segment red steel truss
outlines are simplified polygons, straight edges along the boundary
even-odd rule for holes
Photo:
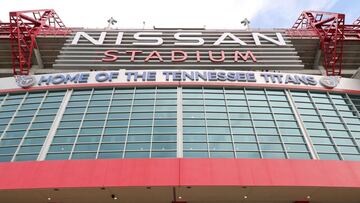
[[[303,11],[290,30],[287,30],[287,34],[288,34],[292,37],[319,37],[320,41],[320,45],[323,53],[323,64],[326,70],[326,74],[334,76],[337,75],[341,75],[344,40],[360,40],[360,17],[351,25],[345,25],[345,14],[327,12],[315,11]]]
[[[353,24],[356,25],[360,25],[360,17],[358,17],[354,22]],[[359,27],[354,28],[357,29],[359,29]]]
[[[12,67],[14,75],[27,75],[30,71],[32,54],[34,48],[37,48],[37,44],[35,39],[37,35],[64,35],[69,34],[70,30],[66,28],[62,21],[53,9],[46,9],[42,10],[36,10],[22,11],[10,12],[9,16],[10,18],[9,29],[10,33],[10,39],[12,51]]]
[[[344,43],[345,15],[344,14],[336,13],[313,11],[303,11],[294,24],[291,29],[312,30],[316,32],[320,40],[320,44],[323,54],[323,64],[326,70],[327,75],[341,75],[342,64],[343,44]]]

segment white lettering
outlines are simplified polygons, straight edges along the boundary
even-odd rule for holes
[[[200,37],[204,34],[200,32],[179,32],[174,34],[174,38],[178,41],[173,42],[175,46],[200,46],[205,44],[204,38]],[[134,34],[134,39],[138,40],[132,44],[134,45],[155,46],[162,45],[164,41],[162,37],[163,32],[139,32]],[[261,46],[262,44],[260,40],[261,39],[280,46],[285,46],[286,43],[281,33],[275,32],[276,39],[265,35],[260,33],[254,32],[256,33],[251,33],[253,39],[256,46]],[[102,45],[108,32],[101,32],[98,40],[84,32],[77,32],[74,37],[71,43],[72,45],[76,45],[82,37],[88,41],[95,45]],[[238,37],[231,33],[227,32],[228,33],[222,33],[220,37],[215,41],[213,45],[218,46],[222,44],[238,44],[244,46],[248,45]],[[121,45],[124,33],[124,32],[118,32],[114,45]]]
[[[233,44],[235,43],[246,46],[247,44],[231,33],[223,33],[214,44],[215,45],[217,46],[223,43],[226,44]],[[231,39],[231,41],[226,41],[224,40],[228,37],[232,38]]]
[[[148,46],[157,45],[161,45],[163,43],[163,39],[160,37],[151,37],[150,36],[156,35],[162,35],[162,32],[139,32],[134,34],[134,38],[137,40],[141,40],[152,41],[154,42],[134,42],[133,45],[143,45]],[[145,37],[146,36],[148,36],[150,37]]]
[[[256,45],[261,45],[261,43],[259,38],[261,38],[268,41],[280,46],[282,46],[286,45],[286,44],[281,34],[282,33],[276,33],[276,35],[278,39],[278,41],[263,34],[257,33],[252,33],[252,35]]]
[[[202,33],[184,33],[178,32],[180,33],[175,33],[174,38],[178,40],[185,41],[193,41],[191,42],[175,42],[174,45],[185,46],[199,46],[204,44],[204,39],[200,37],[184,37],[187,36],[202,35]]]
[[[79,39],[82,37],[83,37],[92,43],[92,44],[97,45],[102,45],[104,41],[106,34],[106,32],[101,32],[100,36],[98,40],[96,40],[87,34],[88,33],[82,32],[77,32],[71,44],[73,45],[78,44]]]

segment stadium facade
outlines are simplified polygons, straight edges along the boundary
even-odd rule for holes
[[[174,28],[134,29],[66,29],[53,10],[10,12],[10,23],[1,23],[0,38],[0,156],[0,202],[50,202],[57,203],[80,202],[187,202],[191,203],[220,202],[283,203],[298,202],[335,203],[360,201],[360,83],[358,69],[360,65],[360,29],[358,20],[352,25],[345,25],[342,14],[314,12],[303,12],[292,29],[220,30]],[[320,15],[321,19],[308,17]]]

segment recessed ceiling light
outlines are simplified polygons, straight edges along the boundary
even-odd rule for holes
[[[50,201],[51,199],[51,197],[46,198]]]
[[[179,195],[178,199],[182,199],[181,195],[180,197]]]
[[[246,195],[245,194],[244,199],[247,199],[249,197]]]
[[[113,193],[111,196],[112,199],[117,200],[118,199]]]
[[[307,198],[308,199],[312,198],[308,195]]]

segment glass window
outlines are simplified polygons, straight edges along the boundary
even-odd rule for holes
[[[23,145],[40,144],[42,145],[44,143],[45,139],[44,137],[40,138],[25,138],[23,142]]]
[[[71,151],[73,146],[71,145],[51,145],[49,149],[49,152],[69,152]]]
[[[286,147],[287,151],[296,152],[307,152],[308,150],[306,146],[307,145],[295,144],[286,144]]]
[[[127,138],[127,141],[130,142],[140,142],[138,141],[145,142],[150,142],[151,140],[151,135],[149,134],[129,134]]]
[[[206,142],[207,138],[208,137],[204,134],[190,135],[192,134],[184,134],[184,142]]]
[[[340,160],[340,156],[339,158],[338,154],[324,153],[318,153],[320,159],[329,160]]]
[[[78,153],[73,153],[71,159],[95,159],[96,157],[96,153],[82,152],[81,153],[77,152]]]
[[[260,153],[258,152],[247,152],[237,151],[236,154],[237,158],[260,158]]]
[[[80,134],[89,134],[100,135],[102,132],[102,128],[83,128],[80,130]]]
[[[10,162],[13,156],[11,155],[12,156],[7,155],[3,156],[5,155],[0,155],[0,162]]]
[[[125,142],[126,138],[126,136],[124,135],[104,135],[102,141],[103,142]]]
[[[74,151],[96,151],[98,147],[98,144],[79,144],[75,145]]]
[[[23,146],[19,149],[18,153],[39,153],[41,149],[42,146]]]
[[[205,143],[184,143],[184,150],[207,150],[208,145]]]
[[[157,151],[161,150],[159,151],[164,150],[176,150],[176,143],[153,143],[152,148],[152,150],[159,150]]]
[[[165,134],[167,135],[162,134],[158,135],[154,134],[156,135],[153,135],[153,142],[176,142],[177,138],[176,135],[171,135]]]
[[[94,142],[99,142],[101,137],[99,136],[79,136],[77,142],[79,143]]]
[[[69,158],[70,153],[48,153],[46,157],[46,160],[65,160]]]
[[[236,143],[235,146],[236,151],[257,151],[259,150],[257,144],[243,143],[239,144],[241,143]]]
[[[213,158],[234,158],[235,154],[234,156],[234,152],[223,152],[213,151],[211,152],[210,153],[210,157]]]
[[[176,156],[176,152],[171,152],[168,151],[164,152],[152,152],[151,155],[152,158],[175,158]]]
[[[98,154],[98,158],[100,159],[104,159],[117,158],[122,158],[123,154],[122,152],[101,152]]]
[[[288,155],[290,159],[311,159],[311,157],[309,153],[300,153],[288,152]]]
[[[38,156],[36,153],[36,155],[34,154],[28,154],[30,155],[23,154],[19,154],[15,156],[15,161],[25,161],[36,160]]]
[[[336,151],[334,146],[326,145],[315,145],[315,149],[319,152],[326,152],[330,153],[328,152],[332,153],[336,152]]]
[[[124,148],[124,144],[120,144],[116,143],[113,144],[111,143],[107,144],[103,144],[100,146],[100,150],[103,151],[109,150],[116,151],[123,150]]]
[[[202,151],[198,152],[200,151],[184,151],[184,157],[187,158],[208,158],[209,156],[208,152]]]
[[[61,137],[55,136],[53,140],[53,143],[72,143],[74,142],[76,138],[75,136],[65,137]]]
[[[265,158],[279,158],[283,159],[285,158],[285,154],[280,152],[263,152],[262,154],[264,159]]]
[[[150,152],[133,152],[127,151],[125,154],[125,158],[149,158],[150,156]]]

